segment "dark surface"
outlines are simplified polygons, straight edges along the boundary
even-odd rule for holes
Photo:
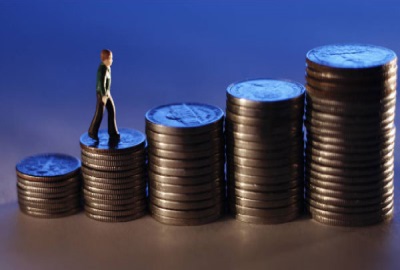
[[[149,217],[123,224],[107,224],[90,220],[83,214],[57,220],[43,220],[27,217],[19,212],[16,204],[15,165],[21,158],[39,153],[58,152],[79,156],[79,138],[88,128],[95,109],[95,92],[96,72],[101,49],[109,47],[114,53],[112,92],[116,107],[118,126],[144,131],[144,114],[150,108],[171,102],[202,102],[225,108],[225,90],[232,82],[261,77],[290,79],[304,83],[305,55],[309,49],[326,44],[349,42],[376,44],[400,52],[400,6],[397,1],[357,1],[305,1],[245,2],[206,1],[140,4],[118,4],[107,2],[66,3],[55,5],[47,1],[1,1],[0,6],[1,66],[0,147],[1,151],[0,174],[0,269],[12,269],[147,268],[183,269],[196,268],[240,269],[319,268],[376,268],[380,269],[399,268],[400,241],[399,182],[399,151],[395,152],[395,217],[391,223],[373,227],[350,229],[324,226],[306,219],[280,225],[269,226],[244,224],[229,218],[201,227],[174,227],[161,225]]]

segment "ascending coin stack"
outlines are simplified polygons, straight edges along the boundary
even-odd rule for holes
[[[18,202],[21,211],[26,214],[36,217],[43,218],[56,218],[71,215],[78,212],[81,208],[80,203],[81,199],[80,194],[80,186],[81,182],[80,169],[81,164],[79,160],[71,156],[60,154],[42,154],[25,158],[16,165],[17,179]]]
[[[319,47],[308,52],[306,60],[307,64],[306,73],[307,88],[306,123],[307,132],[306,153],[306,198],[309,211],[314,219],[325,224],[348,226],[360,226],[374,224],[391,218],[393,214],[394,143],[395,137],[394,119],[396,96],[397,57],[394,52],[385,48],[367,45],[345,44]]]
[[[146,133],[148,141],[148,167],[150,212],[157,221],[172,225],[197,225],[211,222],[220,217],[223,211],[224,187],[225,183],[224,176],[224,147],[223,128],[224,114],[222,110],[213,106],[195,103],[178,103],[158,107],[146,112]]]
[[[228,172],[228,196],[231,211],[239,221],[254,223],[280,223],[292,220],[301,215],[303,196],[303,134],[302,130],[305,88],[300,84],[295,82],[280,80],[259,79],[240,82],[230,85],[227,90],[226,121],[226,129]]]
[[[129,221],[143,216],[146,212],[147,203],[146,198],[146,139],[144,134],[138,131],[131,129],[120,129],[120,134],[121,138],[119,142],[110,141],[107,132],[102,129],[99,133],[99,142],[90,138],[87,133],[83,134],[80,139],[82,164],[84,206],[86,215],[91,218],[96,220],[108,222],[118,222]]]

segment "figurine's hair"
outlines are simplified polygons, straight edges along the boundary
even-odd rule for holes
[[[107,49],[103,49],[101,52],[101,61],[103,61],[109,58],[112,53],[111,51]]]

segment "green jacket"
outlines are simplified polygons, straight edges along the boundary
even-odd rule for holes
[[[104,65],[104,63],[100,63],[97,73],[97,80],[96,89],[97,93],[103,96],[110,91],[111,81],[111,69]]]

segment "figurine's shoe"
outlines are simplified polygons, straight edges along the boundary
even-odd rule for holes
[[[99,137],[96,135],[92,133],[88,133],[88,136],[94,140],[99,141]]]
[[[119,133],[116,133],[108,135],[110,136],[110,140],[115,141],[119,141],[120,139],[120,134]]]

